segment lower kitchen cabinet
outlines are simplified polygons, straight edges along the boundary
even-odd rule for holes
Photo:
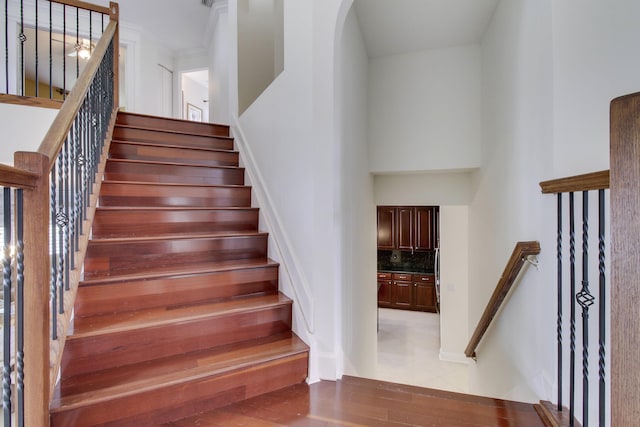
[[[433,275],[379,272],[378,275],[378,307],[435,312],[436,310],[435,279]]]

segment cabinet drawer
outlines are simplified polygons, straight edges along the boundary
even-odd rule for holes
[[[413,275],[413,280],[414,282],[425,283],[434,283],[435,281],[435,276],[433,275]]]
[[[387,280],[392,278],[392,274],[390,273],[377,272],[377,277],[379,280],[382,279],[384,280],[385,279]]]
[[[393,280],[407,281],[411,281],[412,280],[412,276],[411,274],[401,273],[393,273],[392,276]]]

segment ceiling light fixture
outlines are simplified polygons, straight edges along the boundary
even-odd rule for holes
[[[201,0],[201,3],[203,6],[212,7],[214,0]]]

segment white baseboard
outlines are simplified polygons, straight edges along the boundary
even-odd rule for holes
[[[439,358],[441,361],[457,363],[463,364],[467,365],[470,364],[472,359],[468,358],[462,353],[445,352],[440,350],[439,354]]]

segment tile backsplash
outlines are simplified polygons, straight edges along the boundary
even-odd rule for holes
[[[433,251],[411,253],[411,252],[395,250],[377,250],[377,267],[379,271],[396,271],[420,273],[434,273],[434,268],[435,252]]]

